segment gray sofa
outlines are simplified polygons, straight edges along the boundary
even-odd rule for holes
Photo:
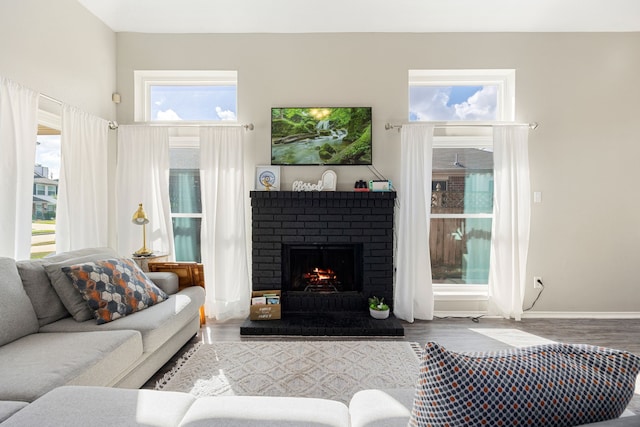
[[[204,302],[204,290],[200,287],[190,287],[178,292],[178,277],[172,273],[149,273],[151,280],[170,296],[167,300],[111,322],[98,325],[87,306],[73,306],[83,299],[60,270],[64,266],[110,258],[121,258],[110,248],[94,248],[58,254],[41,260],[15,261],[9,258],[0,258],[0,421],[58,386],[77,385],[137,388],[141,386],[199,331],[199,308]]]
[[[100,248],[62,254],[39,261],[20,261],[0,257],[0,422],[2,426],[142,426],[270,426],[390,427],[407,425],[414,398],[414,389],[382,390],[364,390],[355,394],[348,405],[333,400],[289,397],[229,396],[198,398],[186,393],[149,390],[133,390],[146,382],[199,329],[199,308],[204,301],[204,292],[199,286],[177,291],[177,277],[171,273],[149,274],[153,281],[171,296],[167,301],[101,326],[92,319],[82,321],[82,307],[74,305],[70,295],[60,298],[70,288],[63,288],[59,271],[62,266],[116,256],[111,249]],[[640,416],[630,416],[591,426],[640,426]]]

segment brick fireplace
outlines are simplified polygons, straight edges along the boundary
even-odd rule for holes
[[[348,191],[322,192],[254,191],[250,193],[252,209],[252,272],[253,291],[281,289],[282,321],[248,321],[246,325],[256,329],[277,330],[258,334],[291,334],[285,330],[290,326],[296,331],[303,327],[302,335],[403,335],[402,327],[394,317],[388,322],[373,320],[375,331],[365,330],[371,321],[368,314],[367,299],[372,296],[384,297],[393,310],[393,233],[395,192],[352,192]],[[324,273],[329,281],[317,283]],[[241,328],[241,334],[252,334],[247,328]],[[336,331],[341,325],[347,325],[348,330]]]

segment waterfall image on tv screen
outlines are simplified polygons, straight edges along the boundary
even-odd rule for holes
[[[372,165],[372,107],[328,107],[326,108],[272,108],[271,115],[271,165]]]

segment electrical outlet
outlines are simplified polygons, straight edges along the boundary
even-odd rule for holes
[[[543,281],[541,276],[534,276],[533,281],[534,279],[534,283],[533,285],[534,289],[539,289],[543,288],[543,284],[542,286]]]

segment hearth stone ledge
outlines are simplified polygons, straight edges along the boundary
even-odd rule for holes
[[[277,320],[267,320],[257,321],[245,320],[240,329],[240,336],[311,336],[320,337],[324,336],[355,337],[404,337],[404,329],[400,321],[391,314],[388,319],[372,319],[368,313],[350,313],[350,317],[344,317],[344,312],[334,317],[330,312],[323,316],[290,316]]]

